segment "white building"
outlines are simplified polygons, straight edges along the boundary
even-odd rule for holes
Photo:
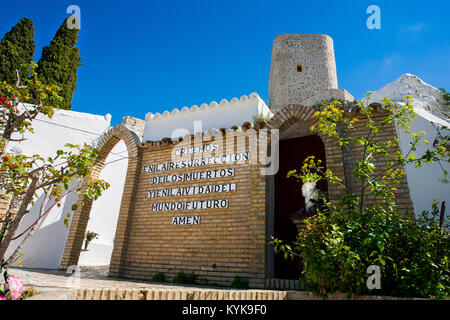
[[[51,120],[47,116],[39,115],[33,122],[34,134],[29,133],[25,135],[26,140],[21,142],[10,142],[8,149],[12,152],[17,152],[28,155],[38,154],[44,157],[54,156],[57,149],[63,149],[65,143],[95,145],[110,127],[111,115],[102,116],[65,110],[57,110]],[[83,251],[80,257],[80,265],[99,265],[108,264],[112,251],[115,231],[127,166],[127,151],[124,143],[120,142],[114,148],[106,160],[106,164],[99,177],[109,182],[111,186],[94,204],[88,230],[99,234],[99,238],[90,244],[89,251]],[[64,249],[66,239],[69,229],[64,225],[65,214],[72,213],[71,206],[77,201],[77,194],[72,192],[61,201],[62,207],[55,206],[38,222],[39,226],[32,238],[25,243],[22,259],[24,267],[52,269],[58,268]],[[21,233],[33,223],[38,217],[43,199],[42,195],[21,222],[16,235]],[[12,242],[7,252],[8,257],[21,242],[24,236]],[[48,206],[53,206],[52,201]]]

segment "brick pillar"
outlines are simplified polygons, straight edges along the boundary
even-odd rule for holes
[[[114,243],[114,247],[111,259],[109,274],[111,276],[120,276],[126,260],[127,246],[130,234],[130,228],[132,221],[136,192],[140,170],[141,160],[141,153],[139,152],[138,156],[129,160],[127,174],[122,198],[118,222]]]

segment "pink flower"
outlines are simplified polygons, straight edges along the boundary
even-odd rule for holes
[[[24,291],[24,287],[23,283],[20,279],[19,277],[8,277],[8,279],[9,289],[11,294],[12,300],[15,300],[20,297],[23,291]]]
[[[4,295],[0,295],[0,300],[8,300]]]

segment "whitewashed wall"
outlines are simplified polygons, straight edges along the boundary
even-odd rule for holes
[[[111,185],[98,200],[93,203],[90,218],[88,222],[87,230],[98,233],[99,237],[90,243],[87,251],[82,251],[80,255],[79,266],[92,266],[109,265],[113,249],[114,240],[120,206],[128,162],[128,153],[124,142],[120,141],[115,147],[105,161],[105,165],[100,174],[100,178],[108,181]]]
[[[405,166],[407,177],[408,185],[416,217],[424,210],[430,210],[432,206],[434,197],[439,197],[439,201],[445,201],[447,208],[450,208],[450,184],[443,184],[437,180],[443,178],[443,171],[437,162],[430,164],[424,164],[420,167],[416,168],[412,165]],[[411,123],[411,132],[419,132],[424,131],[427,133],[425,137],[430,143],[428,147],[424,145],[419,145],[414,153],[418,156],[423,155],[433,142],[438,133],[431,123],[434,123],[439,126],[445,126],[450,127],[449,123],[425,110],[416,107],[417,118]],[[405,155],[410,149],[411,138],[409,134],[403,133],[402,128],[397,128],[401,153]],[[441,163],[446,171],[450,172],[450,166],[448,162]]]
[[[32,125],[35,133],[26,135],[27,140],[22,142],[11,142],[7,149],[27,155],[38,154],[45,156],[53,156],[57,149],[63,149],[65,143],[69,142],[73,144],[96,143],[100,138],[110,127],[111,115],[102,116],[63,110],[57,110],[51,120],[43,115],[34,120]],[[85,265],[108,265],[110,259],[124,182],[127,165],[127,158],[107,165],[101,173],[101,177],[111,184],[111,188],[102,197],[95,201],[89,222],[88,230],[101,234],[98,240],[94,240],[91,244],[93,250],[82,253],[80,261]],[[32,268],[57,269],[60,263],[69,229],[63,223],[66,213],[73,213],[70,208],[77,199],[77,195],[73,193],[63,199],[61,208],[55,206],[45,217],[40,220],[38,229],[33,236],[25,245],[23,251],[23,267]],[[23,219],[16,234],[20,233],[36,220],[39,214],[39,209],[43,200],[42,196]],[[126,148],[124,143],[118,143],[106,161],[113,161],[127,156]],[[11,254],[20,243],[21,238],[12,242],[7,254]],[[103,246],[104,250],[97,250],[97,246]],[[99,252],[103,254],[94,254]]]
[[[413,122],[411,126],[411,131],[416,132],[425,131],[428,135],[424,138],[432,143],[436,136],[436,130],[432,125],[433,122],[439,125],[449,126],[448,117],[449,108],[443,99],[441,92],[436,88],[412,74],[407,73],[400,76],[399,78],[376,91],[373,96],[369,99],[369,103],[375,102],[380,103],[383,98],[387,97],[400,105],[405,103],[405,96],[408,95],[414,100],[411,102],[418,117]],[[450,205],[450,184],[443,184],[437,180],[442,177],[442,170],[437,162],[433,164],[424,164],[420,169],[410,165],[405,168],[411,198],[416,216],[425,210],[430,210],[434,198],[438,196],[440,201],[446,201],[447,210],[447,218]],[[410,136],[397,127],[401,151],[404,155],[409,151],[411,138]],[[422,156],[426,149],[426,146],[419,146],[415,152],[417,156]],[[450,172],[449,163],[442,163],[445,169]]]
[[[195,105],[190,108],[184,106],[180,111],[177,107],[171,111],[164,111],[162,114],[158,113],[147,113],[146,118],[143,141],[157,141],[163,138],[171,138],[175,129],[184,129],[193,134],[200,131],[204,132],[208,129],[230,128],[233,126],[239,126],[248,121],[253,123],[253,117],[262,114],[265,116],[272,116],[273,114],[262,99],[255,92],[248,96],[244,95],[240,99],[234,98],[229,101],[223,99],[220,103],[212,102],[209,105],[205,103],[199,107]],[[201,121],[201,128],[194,128],[194,121]],[[174,137],[184,136],[188,132],[180,134],[178,132]]]

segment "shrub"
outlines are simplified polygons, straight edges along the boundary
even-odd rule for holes
[[[232,282],[232,288],[239,289],[247,289],[249,288],[248,281],[246,278],[236,277],[235,277]]]
[[[273,239],[272,243],[276,252],[281,251],[292,258],[296,256],[302,259],[305,288],[323,296],[338,291],[350,294],[363,294],[372,293],[398,296],[450,299],[450,277],[449,266],[450,248],[449,225],[438,223],[438,201],[434,202],[431,212],[425,211],[416,220],[413,213],[400,212],[396,204],[395,187],[405,174],[403,167],[409,164],[419,167],[427,163],[449,161],[449,136],[440,133],[448,128],[436,128],[438,136],[422,156],[413,154],[419,144],[429,145],[423,138],[426,133],[409,133],[409,126],[415,115],[410,97],[406,97],[406,104],[399,106],[386,99],[382,100],[385,114],[379,122],[375,121],[374,110],[365,99],[356,106],[364,122],[365,133],[360,132],[355,122],[360,120],[350,117],[339,101],[330,102],[316,113],[317,122],[311,127],[312,131],[333,138],[337,144],[348,151],[351,144],[362,147],[362,155],[352,154],[355,160],[353,175],[360,183],[360,190],[348,189],[343,181],[329,170],[325,170],[313,157],[308,157],[303,163],[300,174],[294,169],[287,174],[304,182],[326,179],[328,183],[340,185],[344,191],[341,201],[333,205],[328,201],[316,215],[307,219],[305,228],[299,232],[296,241],[289,245],[278,239]],[[405,156],[393,149],[398,143],[397,138],[384,135],[382,139],[374,139],[377,135],[382,134],[386,127],[395,125],[411,135],[410,149]],[[369,277],[366,272],[371,264],[380,267],[381,288],[370,292],[366,283]],[[447,173],[443,168],[443,183],[448,183]],[[385,166],[375,167],[384,159]]]
[[[183,272],[179,272],[175,277],[174,276],[173,283],[182,284],[197,284],[197,275],[196,275],[193,273],[187,274]]]
[[[441,88],[439,89],[441,93],[444,100],[448,103],[450,103],[450,93],[445,90],[447,89]]]
[[[164,273],[160,272],[156,273],[152,278],[151,281],[154,282],[165,282],[166,280]]]
[[[255,122],[259,119],[261,119],[265,121],[265,122],[269,122],[271,118],[270,114],[264,115],[263,113],[259,113],[257,114],[252,116],[253,123],[254,122]]]
[[[355,208],[326,210],[306,220],[306,229],[299,234],[292,247],[302,260],[304,267],[303,273],[307,281],[305,288],[317,294],[325,295],[336,291],[359,294],[367,294],[372,292],[366,286],[367,277],[366,270],[371,265],[379,265],[381,273],[381,289],[374,291],[378,294],[397,296],[438,298],[443,299],[449,298],[450,286],[449,260],[450,254],[450,241],[448,225],[440,227],[436,221],[438,214],[437,201],[430,212],[425,211],[417,220],[394,211],[385,210],[381,207],[367,210],[360,214]]]

